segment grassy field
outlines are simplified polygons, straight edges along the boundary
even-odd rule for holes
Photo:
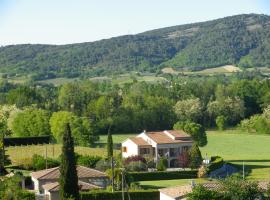
[[[61,152],[61,145],[57,144],[55,145],[34,145],[15,147],[10,147],[6,148],[7,152],[6,152],[10,157],[12,163],[16,165],[16,162],[25,158],[30,158],[35,154],[45,156],[46,152],[46,146],[47,148],[47,156],[53,158],[58,158]],[[106,152],[106,149],[102,148],[98,148],[80,147],[75,147],[76,154],[77,153],[83,155],[90,155],[105,156]],[[115,153],[119,153],[119,151],[115,151]]]
[[[208,144],[204,147],[200,149],[204,158],[206,154],[209,156],[219,155],[225,159],[225,160],[234,164],[241,169],[244,160],[245,169],[248,173],[247,179],[261,179],[270,179],[270,136],[266,135],[251,134],[238,130],[228,130],[224,131],[207,131],[208,139]],[[7,148],[7,153],[11,159],[14,163],[18,159],[31,156],[36,153],[41,155],[45,155],[45,146],[40,145],[38,146],[14,147]],[[146,188],[158,188],[176,185],[182,185],[191,182],[187,179],[182,179],[180,180],[156,181],[147,181],[141,182],[141,185]],[[102,156],[106,153],[106,149],[102,148],[98,148],[76,147],[76,152],[80,154],[94,155],[98,155]],[[54,156],[53,153],[53,145],[47,145],[48,157],[58,157],[61,150],[61,145],[54,145]],[[129,137],[134,136],[138,134],[113,134],[114,143],[120,143]],[[101,143],[106,143],[107,138],[106,134],[99,137]],[[205,181],[204,179],[196,179],[198,182]]]
[[[234,164],[241,169],[244,161],[245,169],[248,173],[248,179],[270,179],[270,136],[266,135],[261,135],[249,134],[243,131],[234,129],[233,130],[219,131],[207,131],[208,137],[208,143],[205,147],[201,148],[202,153],[203,157],[207,156],[213,156],[217,155],[222,156],[225,160]],[[119,143],[123,141],[128,137],[136,136],[136,134],[118,134],[113,136],[114,143]],[[100,138],[102,142],[106,142],[107,136],[101,136]]]

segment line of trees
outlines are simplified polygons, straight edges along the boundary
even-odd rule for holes
[[[204,127],[214,127],[218,125],[222,129],[226,126],[234,126],[240,123],[244,119],[260,113],[270,104],[270,80],[257,77],[249,79],[244,79],[234,76],[228,77],[220,76],[206,78],[178,77],[173,78],[166,84],[150,84],[143,82],[138,82],[122,85],[118,85],[106,82],[99,83],[95,83],[88,81],[80,81],[72,83],[68,83],[58,87],[50,85],[42,85],[38,84],[23,85],[13,84],[6,82],[0,82],[0,108],[1,112],[8,112],[8,117],[5,125],[13,136],[27,136],[52,135],[58,143],[61,139],[63,134],[61,130],[65,123],[70,123],[72,131],[76,144],[85,145],[91,145],[97,140],[99,134],[106,134],[109,126],[112,133],[119,133],[138,132],[142,130],[159,130],[172,129],[175,124],[190,122],[200,124]]]

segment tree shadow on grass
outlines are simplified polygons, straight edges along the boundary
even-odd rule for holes
[[[270,162],[270,160],[244,160],[244,166],[245,174],[246,176],[251,174],[249,173],[253,172],[251,171],[257,169],[262,169],[269,168],[270,171],[270,164],[267,165],[263,163],[266,162]],[[241,163],[229,163],[238,169],[242,174],[243,171],[243,164]],[[230,161],[226,161],[229,162],[242,162],[243,160],[242,161],[238,160],[232,160]],[[263,164],[256,164],[260,162]]]

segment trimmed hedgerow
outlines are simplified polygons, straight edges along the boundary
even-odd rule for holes
[[[81,192],[80,194],[81,200],[122,200],[122,192],[120,191],[112,192],[114,193],[107,191],[94,191],[90,192]],[[129,193],[130,199],[135,200],[159,200],[159,191],[155,190],[142,190],[140,191],[130,191],[128,194],[125,192],[125,199],[128,199],[128,195]]]
[[[146,172],[129,172],[128,175],[129,180],[131,180],[135,182],[138,181],[142,181],[161,180],[166,180],[179,179],[183,179],[196,178],[197,176],[198,171],[196,170],[191,170],[187,171],[164,171]]]

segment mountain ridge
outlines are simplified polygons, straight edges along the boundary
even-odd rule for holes
[[[30,73],[35,75],[37,79],[54,76],[64,77],[87,76],[97,76],[107,74],[119,74],[131,71],[154,72],[164,67],[189,68],[209,68],[229,64],[233,64],[242,67],[255,67],[270,66],[270,16],[259,14],[245,14],[239,15],[231,16],[204,22],[199,22],[156,29],[133,35],[126,35],[90,42],[60,45],[38,44],[29,44],[11,45],[0,47],[0,71],[3,73],[17,73],[19,74]]]

